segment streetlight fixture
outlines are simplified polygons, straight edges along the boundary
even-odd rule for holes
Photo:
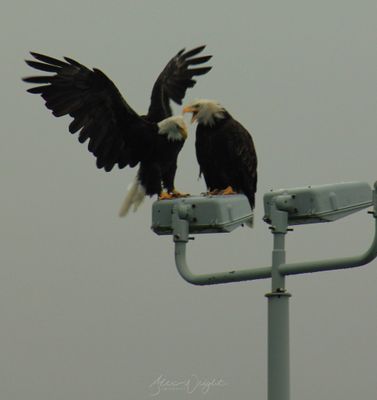
[[[197,285],[209,285],[259,279],[271,278],[271,292],[266,294],[268,301],[268,400],[290,400],[289,353],[289,299],[292,295],[287,292],[285,285],[285,275],[358,267],[371,262],[377,255],[377,181],[373,191],[368,183],[361,182],[349,182],[272,191],[264,195],[265,222],[269,224],[273,237],[272,266],[207,274],[193,274],[186,263],[186,246],[192,234],[230,232],[239,226],[252,223],[253,217],[247,198],[243,195],[225,196],[199,196],[154,202],[152,209],[152,229],[158,234],[172,234],[175,248],[175,261],[178,272],[187,282]],[[373,205],[373,211],[369,212],[375,220],[375,231],[372,243],[366,252],[357,256],[321,260],[309,262],[286,263],[285,237],[291,225],[333,221]]]

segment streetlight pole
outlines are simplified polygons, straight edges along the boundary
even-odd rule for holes
[[[182,278],[193,285],[209,285],[260,279],[271,278],[271,292],[266,295],[268,302],[268,400],[290,400],[289,324],[289,299],[292,295],[285,290],[285,276],[295,274],[351,268],[365,265],[377,257],[377,181],[374,187],[371,201],[362,202],[362,207],[373,205],[373,209],[370,213],[374,219],[374,238],[369,248],[364,253],[356,256],[321,260],[310,262],[286,263],[285,240],[289,224],[289,212],[296,209],[292,206],[293,196],[285,194],[279,195],[272,200],[270,210],[270,227],[273,237],[272,266],[239,270],[234,270],[209,274],[195,274],[191,272],[186,260],[186,246],[189,240],[190,222],[195,220],[191,214],[192,208],[188,207],[184,200],[173,200],[171,212],[166,214],[170,219],[175,249],[175,261],[177,269]],[[335,212],[340,212],[335,193],[331,191],[330,198],[334,206]],[[348,204],[345,208],[345,212],[349,211]]]
[[[285,264],[285,236],[287,232],[288,224],[288,219],[287,212],[278,210],[274,205],[272,212],[271,219],[272,224],[271,228],[273,235],[273,245],[271,275],[271,292],[266,295],[268,302],[268,400],[290,400],[290,370],[289,347],[289,299],[291,294],[286,291],[285,286],[285,277],[279,270],[279,266]]]

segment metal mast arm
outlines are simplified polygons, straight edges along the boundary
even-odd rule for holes
[[[191,272],[187,264],[186,257],[186,245],[189,239],[189,221],[188,221],[185,208],[178,205],[173,211],[172,221],[173,225],[173,238],[175,246],[175,262],[179,273],[183,279],[192,284],[197,285],[208,285],[225,283],[268,278],[271,277],[271,267],[248,269],[237,271],[229,271],[210,274],[195,274]]]
[[[254,269],[248,269],[236,271],[231,271],[209,274],[195,274],[190,271],[186,261],[186,242],[175,242],[175,260],[178,271],[182,278],[188,282],[195,285],[210,285],[251,280],[262,279],[271,277],[271,267],[258,268]]]

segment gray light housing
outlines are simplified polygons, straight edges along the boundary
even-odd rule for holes
[[[362,182],[350,182],[348,183],[341,183],[286,189],[282,189],[269,192],[264,195],[264,208],[265,212],[264,219],[269,224],[271,220],[271,215],[272,205],[275,204],[277,209],[288,212],[288,223],[291,225],[333,221],[372,205],[372,190],[368,183]]]
[[[177,211],[180,217],[189,221],[189,234],[230,232],[239,226],[245,223],[252,224],[253,220],[253,214],[246,196],[241,195],[231,195],[209,196],[205,195],[199,196],[192,196],[169,200],[159,200],[154,202],[152,208],[152,230],[159,235],[171,235],[173,231],[172,224],[173,208]]]

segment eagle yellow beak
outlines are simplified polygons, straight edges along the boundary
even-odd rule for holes
[[[182,112],[183,114],[191,112],[192,114],[191,123],[194,123],[196,120],[197,112],[198,112],[196,108],[192,106],[185,106]]]

